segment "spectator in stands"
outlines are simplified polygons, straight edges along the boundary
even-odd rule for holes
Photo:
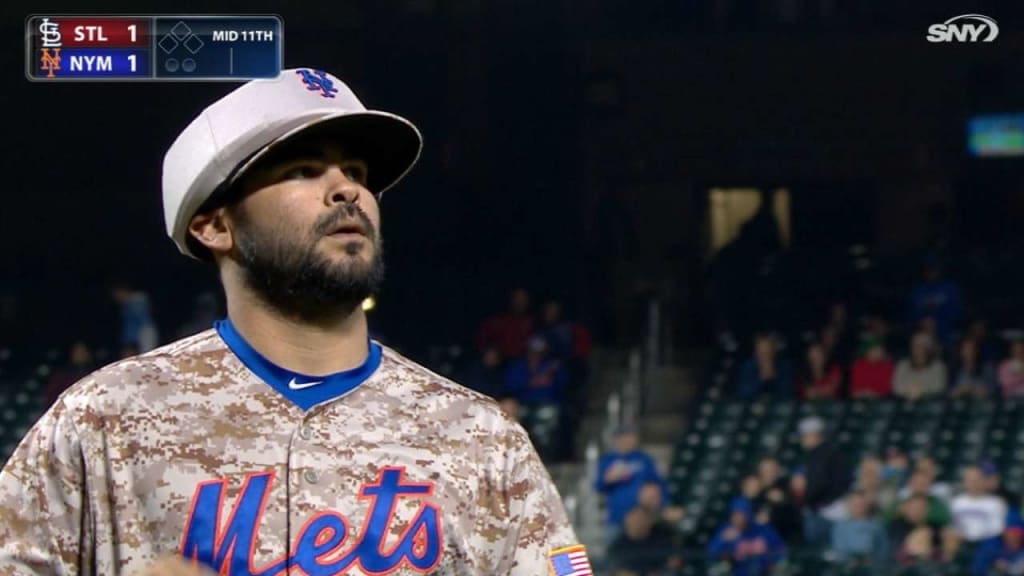
[[[867,318],[865,325],[860,337],[859,351],[862,356],[865,351],[868,343],[874,342],[878,342],[888,354],[893,355],[900,351],[901,343],[895,336],[892,330],[888,319],[882,314],[874,313]]]
[[[909,473],[908,460],[907,455],[899,448],[895,446],[891,446],[886,449],[882,472],[884,481],[889,486],[896,490],[902,487]]]
[[[761,491],[761,484],[756,474],[749,474],[742,477],[739,484],[739,495],[733,498],[732,503],[744,502],[754,510],[756,515],[757,510],[755,506],[755,502]]]
[[[565,393],[565,409],[561,413],[560,453],[566,458],[571,458],[573,450],[573,434],[567,433],[576,429],[578,420],[582,418],[586,403],[582,401],[583,389],[587,375],[587,363],[592,344],[589,332],[582,325],[563,318],[561,302],[550,298],[545,303],[542,310],[541,325],[537,334],[547,342],[551,356],[558,359],[565,368],[567,381]]]
[[[959,289],[953,281],[943,277],[942,261],[935,255],[930,255],[925,262],[923,282],[913,287],[907,300],[907,326],[917,327],[923,318],[930,317],[934,319],[936,332],[941,342],[947,342],[958,321],[962,307]]]
[[[892,392],[892,386],[894,366],[880,340],[875,339],[866,341],[864,345],[864,354],[854,362],[851,370],[850,383],[850,397],[855,398],[881,398],[889,396]]]
[[[932,351],[934,356],[942,359],[945,355],[945,342],[939,336],[935,321],[932,317],[926,317],[921,319],[918,325],[913,332],[926,334],[930,339],[932,343]]]
[[[774,565],[783,559],[785,552],[785,545],[776,531],[769,525],[760,525],[754,522],[751,508],[743,503],[737,502],[731,507],[729,521],[718,530],[709,544],[707,551],[710,561],[722,561],[731,565],[733,576],[768,576]]]
[[[66,363],[54,370],[47,382],[44,392],[45,401],[47,406],[51,406],[66,389],[92,372],[96,367],[94,363],[91,348],[83,341],[74,341],[70,348]]]
[[[804,509],[803,517],[804,537],[808,544],[819,544],[825,542],[829,537],[832,522],[845,514],[843,499],[853,481],[851,466],[842,450],[826,439],[824,421],[814,415],[800,421],[799,425],[800,442],[805,452],[804,462],[806,485],[803,501]]]
[[[914,471],[919,471],[925,473],[929,479],[930,483],[929,493],[943,499],[944,502],[951,502],[953,495],[953,487],[940,479],[940,471],[935,459],[927,455],[921,455],[915,460],[914,467]]]
[[[152,315],[149,296],[146,292],[136,289],[125,283],[120,283],[115,285],[111,293],[114,300],[119,306],[121,326],[120,338],[121,356],[126,357],[150,351],[158,346],[158,331]]]
[[[798,387],[804,399],[812,400],[821,399],[833,399],[839,396],[842,385],[842,370],[838,363],[830,362],[826,355],[824,348],[819,342],[813,342],[806,349],[806,361],[800,376]]]
[[[623,532],[609,545],[607,555],[613,576],[662,576],[666,570],[676,570],[682,566],[682,558],[676,554],[672,534],[664,526],[659,524],[643,508],[637,507],[630,510],[625,516]]]
[[[952,372],[953,376],[951,393],[952,397],[967,397],[984,398],[996,392],[996,386],[993,368],[991,364],[984,362],[980,356],[977,342],[966,337],[960,343],[957,361]]]
[[[526,357],[511,363],[505,371],[505,391],[517,398],[520,404],[540,406],[552,406],[561,405],[567,381],[567,376],[564,366],[558,359],[548,356],[546,343],[542,338],[536,337],[530,340]]]
[[[980,462],[979,467],[983,474],[986,491],[1001,498],[1006,502],[1008,507],[1013,508],[1016,504],[1021,502],[1020,497],[1015,491],[1011,490],[1003,484],[1001,475],[997,466],[990,459]],[[1016,518],[1020,518],[1020,510],[1011,510],[1011,515]]]
[[[973,340],[976,344],[980,361],[993,367],[997,362],[1000,356],[998,348],[989,337],[987,320],[980,318],[976,318],[971,320],[965,332],[965,339]]]
[[[933,339],[925,333],[919,332],[912,337],[910,356],[899,362],[895,369],[893,381],[893,392],[897,396],[910,401],[938,396],[945,392],[947,384],[947,373],[945,364],[937,357]]]
[[[656,467],[653,458],[640,449],[639,438],[636,428],[632,426],[624,426],[617,431],[613,442],[612,451],[603,455],[599,461],[595,489],[606,496],[608,515],[608,523],[614,530],[620,527],[628,511],[637,505],[640,489],[646,484],[652,482],[664,487],[664,482]]]
[[[558,300],[549,299],[544,304],[541,327],[538,334],[546,340],[551,351],[551,355],[561,360],[569,369],[573,382],[579,384],[583,381],[592,345],[592,341],[589,331],[581,324],[563,318],[563,309],[561,304]]]
[[[831,548],[840,562],[864,561],[881,566],[887,559],[889,551],[888,541],[883,525],[877,520],[869,515],[869,501],[861,491],[853,491],[846,499],[846,517],[838,520],[831,527]]]
[[[890,508],[885,516],[890,520],[897,517],[904,503],[914,498],[923,498],[927,505],[927,512],[926,519],[929,524],[941,527],[947,526],[952,520],[947,502],[943,497],[933,493],[934,488],[932,478],[926,470],[916,470],[910,477],[905,491],[901,491],[899,504]]]
[[[552,356],[567,361],[573,357],[575,337],[575,327],[573,323],[563,318],[561,303],[552,299],[544,302],[541,317],[541,325],[536,334],[544,338],[547,342]]]
[[[777,459],[771,456],[767,456],[758,461],[756,473],[763,493],[763,491],[775,488],[779,488],[785,490],[787,485],[786,479],[782,473],[782,469]]]
[[[529,313],[530,298],[528,292],[522,288],[517,288],[510,293],[508,312],[493,315],[484,321],[478,331],[475,338],[477,349],[481,352],[487,348],[493,346],[497,347],[506,361],[522,358],[526,351],[527,342],[533,332],[534,322]]]
[[[1000,539],[992,541],[991,550],[985,550],[976,561],[974,571],[975,575],[984,575],[988,574],[1018,576],[1024,575],[1024,527],[1014,525],[1006,528]]]
[[[761,333],[756,336],[754,342],[754,354],[741,365],[739,372],[739,383],[738,387],[740,396],[744,398],[752,398],[763,395],[769,395],[779,399],[793,399],[793,386],[791,372],[788,360],[777,355],[775,342],[773,336],[767,333]]]
[[[1016,397],[1024,395],[1024,339],[1017,339],[1011,344],[1010,351],[1010,356],[999,365],[998,374],[998,379],[1001,390],[1004,397]]]
[[[757,475],[760,491],[754,501],[755,505],[756,517],[763,519],[767,515],[767,522],[773,526],[787,544],[798,544],[802,539],[802,525],[801,512],[790,490],[788,479],[782,475],[782,470],[777,460],[772,457],[765,457],[758,463]]]
[[[941,536],[943,527],[928,520],[928,504],[926,496],[914,495],[899,505],[899,515],[891,521],[888,528],[891,548],[895,550],[898,563],[903,567],[916,563],[937,561],[941,558],[942,540]]]
[[[662,483],[654,482],[647,482],[641,486],[637,500],[637,506],[647,512],[656,525],[660,525],[667,531],[674,534],[676,527],[685,514],[683,508],[667,504],[665,497],[665,487]]]
[[[849,361],[850,349],[848,337],[845,331],[845,320],[839,323],[834,319],[827,324],[823,326],[819,332],[818,341],[821,345],[825,354],[827,364],[844,365]]]
[[[869,508],[873,510],[888,510],[896,501],[898,487],[892,483],[886,483],[883,472],[884,468],[882,460],[873,456],[869,456],[862,459],[857,468],[854,490],[862,494],[867,501]]]
[[[953,523],[960,540],[968,545],[968,553],[973,555],[973,548],[985,540],[1000,536],[1006,527],[1007,505],[1003,499],[987,491],[983,472],[979,466],[967,466],[962,473],[962,492],[953,499],[952,508]]]
[[[505,383],[504,385],[505,375],[499,350],[492,346],[485,349],[479,358],[470,365],[463,379],[464,384],[470,388],[494,398],[504,398]]]

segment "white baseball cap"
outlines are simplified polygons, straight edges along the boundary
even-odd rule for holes
[[[422,149],[422,135],[409,120],[391,113],[366,109],[349,87],[337,78],[320,70],[301,68],[285,70],[275,79],[250,81],[209,106],[185,128],[168,150],[164,158],[162,180],[163,207],[167,232],[182,253],[194,257],[186,242],[189,222],[200,208],[214,193],[227,187],[255,162],[275,146],[315,127],[337,138],[368,164],[368,189],[378,195],[397,183],[414,165]]]

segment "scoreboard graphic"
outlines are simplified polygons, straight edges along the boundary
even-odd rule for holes
[[[283,21],[276,15],[221,16],[217,15],[154,15],[147,16],[33,15],[26,18],[26,77],[37,82],[115,80],[238,81],[279,76],[283,60]]]

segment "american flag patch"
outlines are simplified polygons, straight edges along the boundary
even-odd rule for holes
[[[593,576],[593,572],[583,545],[576,545],[568,547],[550,551],[548,556],[550,576]]]

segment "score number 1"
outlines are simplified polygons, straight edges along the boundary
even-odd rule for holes
[[[132,43],[135,43],[137,38],[137,25],[133,24],[127,27],[130,33]],[[136,71],[136,54],[132,54],[128,56],[128,60],[130,61],[131,71],[134,72]]]

